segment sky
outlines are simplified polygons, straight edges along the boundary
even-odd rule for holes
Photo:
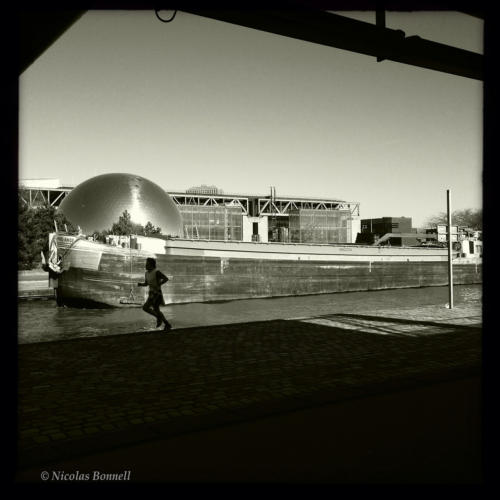
[[[389,61],[377,62],[375,58],[200,17],[179,11],[171,23],[161,23],[152,11],[113,11],[88,11],[19,76],[19,179],[56,178],[64,185],[74,186],[94,176],[115,171],[140,175],[175,193],[201,184],[214,185],[227,194],[267,195],[273,185],[277,196],[336,199],[360,203],[360,218],[412,217],[414,227],[421,227],[429,217],[446,210],[446,190],[451,189],[452,209],[482,208],[482,161],[483,82]],[[386,12],[386,27],[475,52],[483,53],[483,20],[461,13],[449,12]],[[374,12],[341,13],[374,24]]]

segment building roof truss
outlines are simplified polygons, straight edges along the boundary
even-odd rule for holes
[[[273,213],[278,215],[282,215],[281,205],[279,204],[275,204],[277,203],[273,201],[271,204],[272,206]]]
[[[258,214],[259,216],[265,213],[266,208],[270,205],[270,200],[268,199],[259,199],[258,202]]]
[[[203,202],[203,206],[219,206],[219,204],[217,200],[211,197],[209,198],[208,198]]]
[[[347,204],[344,209],[349,210],[350,210],[351,214],[351,215],[358,216],[359,216],[359,203],[350,203],[352,204]]]
[[[289,211],[292,204],[292,202],[291,201],[288,201],[280,203],[281,206],[280,211],[281,212],[283,213]]]
[[[66,196],[67,192],[65,191],[61,191],[57,196],[57,197],[50,202],[50,205],[53,206],[59,205],[60,201]],[[49,196],[49,193],[48,194]]]
[[[57,207],[65,196],[70,192],[70,189],[46,188],[42,189],[38,188],[31,188],[21,187],[19,191],[19,196],[24,203],[30,207],[40,206],[40,205]],[[51,197],[56,194],[55,198]]]
[[[29,195],[29,200],[28,204],[30,207],[43,205],[48,206],[48,192],[47,195],[47,199],[46,199],[42,190],[36,189],[28,189]],[[42,201],[40,204],[40,197]]]
[[[25,205],[30,206],[30,201],[26,199],[24,195],[23,196],[23,191],[19,191],[19,196],[22,201]],[[26,191],[29,195],[30,193]]]
[[[329,210],[349,210],[351,214],[359,216],[359,203],[338,201],[277,198],[258,198],[258,215],[287,215],[293,210],[306,209]],[[169,193],[173,200],[177,205],[200,206],[240,206],[245,214],[248,214],[249,198],[247,197],[201,194]],[[58,206],[64,197],[70,192],[72,188],[29,188],[21,186],[19,193],[21,200],[30,207],[42,204],[49,206]],[[55,198],[50,198],[56,193]]]
[[[195,197],[191,196],[183,196],[173,195],[171,194],[172,199],[176,204],[181,205],[197,205],[199,204],[199,200]]]
[[[244,213],[247,214],[248,212],[248,199],[244,199],[245,203],[242,203],[241,199],[233,199],[226,205],[233,206],[237,206],[241,207]]]
[[[34,198],[32,199],[32,203],[35,204],[41,197],[42,201],[43,206],[44,205],[48,205],[48,203],[44,195],[44,192],[41,190],[37,190],[36,189]]]
[[[307,209],[318,210],[349,210],[352,215],[359,215],[359,203],[319,200],[302,200],[282,199],[260,198],[258,200],[259,215],[288,215],[291,210]]]
[[[212,195],[197,195],[195,196],[191,195],[177,194],[169,193],[173,200],[177,205],[204,206],[238,206],[242,208],[245,214],[248,212],[248,198],[240,198],[228,196]]]

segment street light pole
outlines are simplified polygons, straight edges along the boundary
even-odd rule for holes
[[[453,275],[452,252],[452,229],[451,222],[452,224],[451,209],[451,195],[450,190],[447,190],[447,210],[448,232],[448,266],[449,288],[449,308],[452,309],[453,307]]]

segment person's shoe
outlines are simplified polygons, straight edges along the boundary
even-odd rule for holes
[[[167,331],[172,330],[172,325],[170,323],[166,322],[165,324],[164,331]]]

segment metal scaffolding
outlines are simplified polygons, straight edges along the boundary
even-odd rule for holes
[[[327,210],[348,210],[352,216],[359,216],[359,202],[351,202],[336,200],[290,197],[275,197],[275,195],[267,197],[193,193],[181,192],[169,192],[170,196],[176,205],[180,206],[221,207],[237,207],[241,208],[243,215],[250,215],[259,217],[268,215],[275,216],[288,216],[291,211],[304,209]],[[41,187],[25,187],[21,186],[19,190],[19,197],[25,204],[31,208],[46,206],[58,207],[62,201],[71,191],[72,187],[49,188]]]
[[[248,215],[249,203],[249,198],[245,197],[226,195],[222,195],[183,193],[170,192],[169,195],[176,204],[180,206],[219,206],[240,207],[244,215]]]
[[[301,199],[297,198],[275,198],[268,197],[264,198],[258,198],[258,216],[267,215],[279,216],[284,215],[289,215],[290,211],[295,210],[307,209],[324,210],[349,210],[352,216],[359,216],[359,202],[352,202],[333,200]]]
[[[71,187],[51,188],[31,188],[21,187],[19,190],[19,197],[22,202],[30,208],[51,207],[57,207],[72,189]]]

